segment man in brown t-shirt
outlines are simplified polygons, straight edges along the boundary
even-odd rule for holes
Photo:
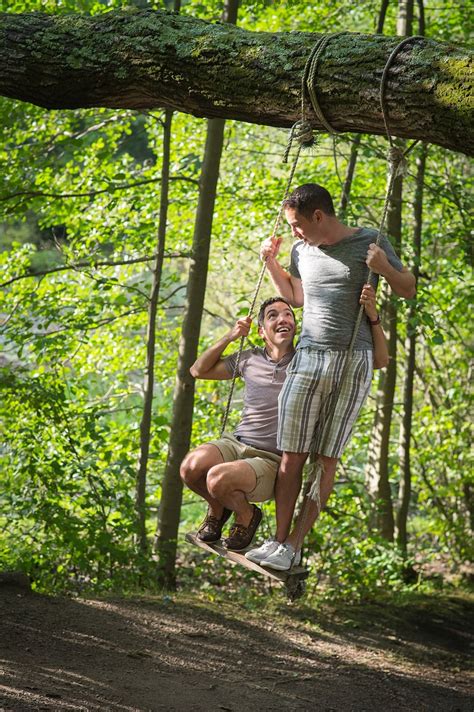
[[[180,474],[185,484],[208,502],[208,512],[198,531],[198,538],[209,543],[219,540],[223,526],[234,511],[235,519],[228,536],[223,543],[229,549],[238,551],[246,548],[252,541],[262,516],[261,510],[253,503],[272,499],[275,479],[281,456],[276,444],[278,421],[278,397],[286,376],[286,369],[294,354],[293,340],[296,326],[293,312],[285,298],[275,297],[265,301],[260,308],[258,319],[259,334],[264,342],[264,348],[252,348],[242,352],[237,371],[245,385],[242,416],[234,434],[226,433],[219,439],[203,444],[188,454],[181,465]],[[238,320],[232,330],[202,354],[191,368],[191,374],[197,378],[219,380],[232,379],[237,357],[235,353],[223,359],[222,355],[227,345],[250,333],[251,319],[247,317]]]

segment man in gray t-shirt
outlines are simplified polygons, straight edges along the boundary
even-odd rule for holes
[[[277,449],[278,398],[286,376],[286,369],[294,354],[293,341],[295,330],[294,313],[285,298],[276,297],[265,301],[260,308],[258,319],[259,334],[264,342],[264,348],[254,348],[243,351],[237,365],[237,375],[244,380],[243,413],[234,434],[224,433],[219,439],[205,443],[188,454],[181,465],[180,474],[185,484],[208,502],[208,513],[198,530],[197,538],[209,543],[219,540],[223,526],[231,514],[235,512],[235,519],[228,536],[223,542],[227,548],[236,551],[244,549],[250,544],[261,519],[261,510],[253,502],[265,501],[273,497],[274,483],[282,453]],[[237,354],[222,357],[225,348],[232,342],[248,334],[252,321],[247,317],[238,320],[232,330],[202,354],[191,368],[192,375],[197,378],[219,380],[232,378],[237,362]]]
[[[283,203],[286,218],[297,241],[293,247],[289,273],[276,260],[281,240],[265,240],[261,253],[277,291],[293,306],[304,306],[301,338],[279,399],[279,427],[277,443],[283,453],[275,487],[277,527],[275,540],[245,554],[248,558],[265,566],[281,570],[290,569],[293,559],[298,560],[301,541],[311,528],[319,513],[315,501],[311,504],[302,524],[289,532],[295,505],[301,486],[302,470],[310,449],[316,454],[322,469],[320,500],[323,507],[333,488],[336,465],[350,434],[352,426],[368,394],[372,372],[372,342],[369,325],[379,323],[363,321],[343,385],[341,379],[359,307],[359,297],[370,268],[375,274],[383,276],[397,295],[408,298],[415,296],[415,281],[413,275],[403,266],[386,238],[376,245],[377,231],[366,228],[351,228],[340,222],[336,216],[330,193],[317,184],[306,184],[296,189]]]

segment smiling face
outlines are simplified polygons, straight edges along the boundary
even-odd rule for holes
[[[320,231],[320,227],[323,216],[323,212],[317,208],[310,217],[306,217],[295,208],[286,208],[285,215],[292,232],[294,238],[301,239],[308,244],[318,244],[321,238]]]
[[[284,301],[276,301],[265,308],[263,319],[263,323],[259,328],[259,333],[265,342],[270,346],[280,347],[286,345],[291,346],[296,330],[295,318],[291,309]]]

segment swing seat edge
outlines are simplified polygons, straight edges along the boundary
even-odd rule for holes
[[[185,534],[185,540],[189,543],[198,547],[208,552],[225,558],[233,563],[241,566],[280,583],[285,583],[288,579],[297,578],[303,580],[307,578],[309,574],[309,570],[301,566],[296,566],[288,571],[279,571],[267,569],[245,558],[245,554],[251,547],[239,552],[226,549],[221,543],[220,540],[214,543],[206,543],[197,538],[197,532],[189,532]]]

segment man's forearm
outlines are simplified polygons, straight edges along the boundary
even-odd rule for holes
[[[232,341],[231,333],[229,332],[220,339],[213,345],[207,349],[204,353],[200,355],[190,369],[191,375],[196,378],[200,378],[201,377],[215,366],[219,361],[224,350]]]
[[[399,271],[394,268],[390,265],[389,267],[383,275],[386,280],[395,294],[400,297],[410,299],[414,297],[416,293],[416,281],[414,275],[406,269]]]

